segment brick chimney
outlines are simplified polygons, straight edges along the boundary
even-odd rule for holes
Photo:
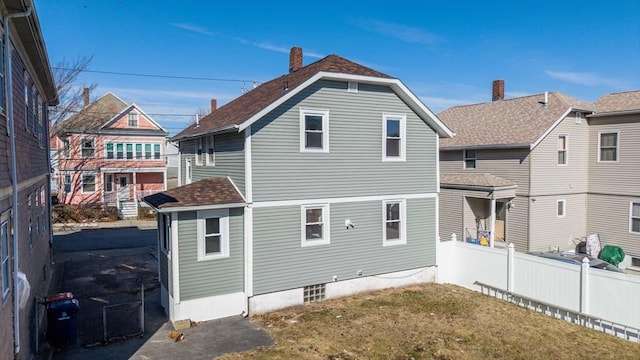
[[[90,89],[85,87],[83,90],[83,103],[85,107],[89,105],[90,101],[90,97],[89,95]]]
[[[302,48],[298,47],[292,47],[290,51],[290,57],[289,72],[292,73],[298,70],[302,67],[303,59],[303,55]]]
[[[494,80],[493,82],[492,95],[492,101],[501,100],[505,99],[504,98],[504,80]]]
[[[215,99],[211,99],[211,110],[210,110],[212,114],[216,109],[217,111],[217,100]]]

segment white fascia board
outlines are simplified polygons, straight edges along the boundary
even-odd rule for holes
[[[228,176],[227,177],[226,177],[228,180],[229,181],[237,192],[242,198],[245,203],[246,203],[246,199],[244,195],[239,189],[233,180]]]
[[[443,124],[433,112],[431,112],[399,79],[391,78],[384,78],[349,74],[325,72],[319,72],[306,81],[254,115],[243,122],[239,126],[238,131],[242,131],[262,117],[279,106],[286,101],[317,81],[322,80],[352,81],[356,82],[379,85],[385,85],[391,87],[401,99],[407,102],[416,113],[435,129],[440,136],[453,137],[454,133]]]
[[[572,107],[570,107],[561,115],[559,119],[558,119],[539,137],[535,142],[530,145],[530,150],[532,150],[541,142],[560,124],[571,112],[576,110]]]
[[[244,203],[234,203],[232,204],[205,205],[193,206],[189,206],[162,208],[159,209],[155,208],[157,212],[162,213],[168,213],[190,211],[196,211],[211,210],[224,209],[245,207],[247,205]]]

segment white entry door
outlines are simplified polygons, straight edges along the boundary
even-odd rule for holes
[[[122,175],[118,176],[118,199],[121,200],[130,200],[129,178],[129,176],[127,175]]]

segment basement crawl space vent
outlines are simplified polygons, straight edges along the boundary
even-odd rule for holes
[[[325,299],[325,284],[318,284],[314,285],[304,286],[304,303],[309,303]]]

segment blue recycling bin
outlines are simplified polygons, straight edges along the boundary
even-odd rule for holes
[[[45,303],[47,310],[47,318],[48,322],[47,335],[48,340],[51,345],[58,348],[68,345],[76,344],[77,338],[77,316],[79,309],[79,301],[75,299],[71,293],[64,293],[50,296],[45,299]]]

